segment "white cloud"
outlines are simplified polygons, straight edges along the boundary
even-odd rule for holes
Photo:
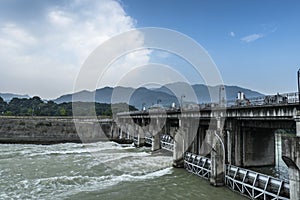
[[[230,34],[231,37],[235,37],[235,33],[231,31]]]
[[[62,11],[58,10],[54,10],[52,11],[51,11],[48,15],[50,22],[54,24],[54,25],[63,26],[67,26],[71,24],[73,20],[69,17],[65,15],[67,14]]]
[[[1,37],[3,41],[9,42],[17,44],[18,43],[21,45],[32,45],[36,43],[36,38],[25,30],[19,27],[15,24],[11,23],[7,23],[3,25],[1,29],[2,34]]]
[[[131,78],[133,75],[139,67],[143,66],[150,62],[150,58],[149,55],[151,54],[151,50],[145,49],[137,51],[135,51],[127,54],[119,58],[110,66],[108,70],[104,75],[100,81],[99,79],[98,87],[103,87],[108,85],[115,86],[121,85],[131,87],[136,87],[140,86],[140,82],[135,79],[137,78],[144,78],[144,76],[140,76],[133,78],[129,81],[128,80],[124,82],[124,77],[131,75]],[[149,75],[148,73],[147,76]]]
[[[135,28],[136,21],[126,14],[126,13],[118,1],[108,0],[96,1],[98,0],[84,1],[78,0],[62,6],[58,5],[49,7],[42,16],[36,16],[36,21],[32,21],[27,24],[18,23],[17,21],[11,21],[0,24],[0,68],[2,77],[0,80],[0,92],[11,92],[28,93],[31,95],[39,95],[45,98],[54,98],[66,92],[72,92],[73,84],[82,64],[89,54],[100,44],[106,40],[119,33]],[[144,64],[149,62],[149,52],[131,54],[125,57],[116,70],[120,74],[129,70],[133,66]],[[128,45],[134,45],[131,41],[126,41]]]
[[[261,38],[265,37],[265,35],[263,34],[253,34],[246,36],[242,38],[241,39],[242,42],[244,42],[248,43],[253,42]]]

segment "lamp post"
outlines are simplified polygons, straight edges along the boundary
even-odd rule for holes
[[[185,98],[185,95],[181,95],[181,113],[183,110],[183,98]]]
[[[222,107],[225,99],[223,95],[223,93],[225,89],[224,85],[220,85],[219,90],[219,106]]]

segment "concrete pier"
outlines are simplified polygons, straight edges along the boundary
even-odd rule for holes
[[[289,168],[290,194],[290,199],[300,199],[300,137],[296,136],[284,136],[286,137],[282,137],[282,158],[288,167]]]
[[[144,146],[145,144],[145,130],[143,129],[144,128],[138,125],[136,125],[136,130],[138,135],[138,139],[137,146],[140,147]]]
[[[225,183],[225,152],[223,134],[221,130],[217,131],[218,130],[209,130],[210,133],[207,133],[211,135],[213,139],[212,144],[213,144],[211,152],[211,171],[210,184],[214,186],[223,186]]]
[[[187,150],[191,149],[194,144],[195,137],[197,136],[197,132],[199,127],[199,119],[180,118],[179,121],[179,128],[176,130],[174,140],[175,141],[174,145],[173,162],[173,166],[176,167],[183,167],[183,158],[184,154]]]

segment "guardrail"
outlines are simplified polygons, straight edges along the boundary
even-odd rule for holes
[[[211,175],[211,160],[205,157],[204,157],[190,153],[186,152],[188,153],[185,153],[184,162],[184,168],[189,172],[206,179],[209,179]]]
[[[152,136],[145,136],[145,143],[149,145],[152,145]]]
[[[267,200],[271,199],[282,200],[289,200],[290,195],[289,184],[288,182],[263,174],[242,168],[237,167],[232,165],[226,165],[225,180],[225,185],[232,190],[240,193],[245,196],[249,197],[252,199],[258,199]],[[187,152],[184,156],[184,167],[187,171],[203,178],[208,179],[211,177],[211,159],[202,156]]]
[[[285,104],[298,103],[299,101],[299,93],[297,92],[293,92],[295,93],[287,93],[272,95],[268,95],[255,97],[249,98],[243,98],[243,100],[238,99],[232,100],[228,100],[226,104],[228,106],[226,107],[243,106],[253,106],[272,105],[276,105]]]
[[[253,199],[261,199],[265,200],[272,199],[289,200],[289,183],[279,179],[266,175],[249,170],[230,165],[227,165],[227,170],[225,178],[226,180],[226,184],[229,188]]]
[[[136,145],[138,145],[138,138],[139,137],[135,136],[133,138],[133,143]]]
[[[161,138],[161,142],[160,140],[161,146],[161,148],[166,150],[171,151],[173,152],[174,148],[174,142],[173,138],[169,135],[162,135]]]

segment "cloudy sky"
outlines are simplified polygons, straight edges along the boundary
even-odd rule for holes
[[[265,93],[291,92],[296,90],[296,73],[300,65],[300,25],[300,2],[291,0],[288,4],[285,0],[273,1],[269,0],[261,1],[257,0],[233,1],[204,1],[138,0],[122,0],[118,1],[106,0],[25,0],[0,0],[0,93],[8,92],[22,94],[37,95],[43,98],[55,98],[63,94],[72,92],[76,78],[84,62],[94,49],[117,34],[136,28],[149,27],[160,27],[175,30],[187,35],[203,46],[217,65],[225,84],[242,86]],[[178,68],[186,64],[164,52],[154,52],[150,50],[144,50],[124,56],[114,63],[119,68],[110,74],[121,74],[138,66],[143,66],[153,62],[167,64]],[[202,82],[201,77],[193,77],[193,71],[183,70],[186,76],[191,76],[191,83]],[[117,82],[113,76],[108,76],[104,85],[116,86]],[[155,72],[148,74],[154,76]]]

